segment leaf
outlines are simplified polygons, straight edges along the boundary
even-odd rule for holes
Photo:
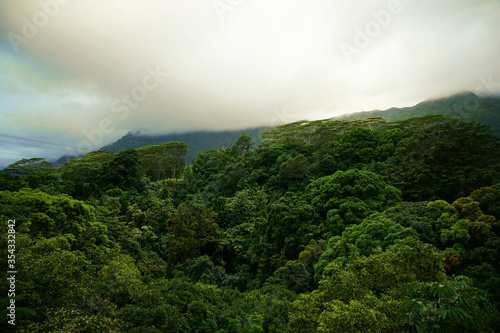
[[[448,310],[449,318],[453,321],[461,321],[466,319],[469,317],[466,311],[460,308],[454,307],[449,309]]]
[[[437,283],[433,283],[429,289],[430,294],[435,297],[447,299],[455,299],[459,296],[458,295],[455,289],[452,287],[439,283],[435,282]]]

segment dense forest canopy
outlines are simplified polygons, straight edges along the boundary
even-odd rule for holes
[[[16,220],[17,307],[16,328],[19,332],[374,332],[493,332],[500,324],[500,141],[487,126],[437,114],[391,122],[383,119],[301,121],[266,130],[257,146],[250,134],[244,134],[230,147],[199,152],[190,165],[185,162],[188,146],[177,141],[116,152],[98,150],[55,167],[41,158],[21,160],[0,171],[0,211],[2,230],[8,230],[8,220]],[[3,260],[2,290],[8,290],[7,261]],[[2,258],[9,256],[7,238],[0,238]],[[5,310],[1,310],[0,328],[9,329]]]

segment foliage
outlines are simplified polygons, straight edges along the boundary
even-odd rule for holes
[[[493,332],[500,324],[500,270],[499,211],[500,153],[498,141],[485,126],[436,115],[391,122],[376,117],[357,121],[333,120],[301,121],[266,130],[261,141],[247,133],[194,155],[185,143],[150,138],[138,140],[136,148],[113,152],[101,149],[55,167],[42,159],[21,160],[0,171],[0,228],[9,231],[0,237],[0,257],[15,256],[16,286],[23,294],[19,300],[17,329],[21,332],[302,332],[397,332],[401,329],[419,331],[450,328],[461,331]],[[1,290],[9,290],[6,259],[0,277]],[[193,137],[208,139],[212,135],[199,133]]]
[[[288,328],[288,332],[307,332],[343,330],[349,332],[358,332],[361,327],[365,327],[368,332],[396,332],[396,326],[394,322],[397,312],[398,305],[406,294],[406,288],[408,284],[417,281],[431,281],[435,279],[442,280],[444,277],[441,271],[441,258],[439,252],[431,245],[422,243],[413,238],[407,238],[403,240],[398,240],[384,251],[379,249],[367,257],[354,253],[344,260],[335,260],[328,265],[319,284],[319,288],[311,293],[301,294],[292,306],[293,311],[291,315]]]
[[[480,321],[479,309],[480,303],[486,301],[479,291],[472,289],[468,278],[459,276],[447,283],[443,282],[422,282],[412,284],[409,289],[410,295],[414,298],[408,298],[403,301],[401,305],[404,312],[399,315],[396,320],[397,324],[402,326],[407,331],[430,332],[455,332],[474,331],[485,327]]]
[[[186,202],[179,206],[175,214],[170,216],[168,229],[171,233],[173,237],[171,238],[170,245],[175,254],[183,261],[189,258],[196,257],[205,254],[211,254],[215,253],[218,236],[218,226],[213,220],[212,213],[202,205],[194,202]]]
[[[335,235],[340,235],[347,225],[354,224],[358,224],[366,217],[375,212],[380,212],[389,207],[394,205],[400,201],[400,192],[393,187],[387,185],[384,181],[382,177],[371,172],[362,171],[355,169],[351,169],[347,171],[338,171],[333,175],[320,178],[314,181],[306,188],[304,196],[317,210],[326,219],[321,228],[324,237],[329,237]]]
[[[155,145],[148,145],[137,149],[139,156],[142,172],[153,181],[162,180],[168,178],[181,178],[185,163],[184,159],[182,157],[188,152],[188,147],[186,144],[178,142],[171,142]]]
[[[428,202],[403,202],[398,205],[385,210],[382,214],[382,216],[391,220],[407,228],[411,228],[415,230],[422,241],[430,244],[437,245],[434,230],[435,221],[432,216],[432,212],[427,209]]]
[[[403,128],[410,127],[404,130],[405,136],[400,142],[393,157],[394,162],[387,167],[387,178],[389,183],[401,189],[405,200],[434,200],[438,198],[450,201],[467,195],[477,188],[494,183],[499,176],[499,155],[500,147],[499,138],[493,136],[490,129],[486,126],[475,123],[468,123],[444,117],[429,116],[422,119],[427,122],[425,130],[412,130],[412,122],[418,124],[418,118],[402,121]]]

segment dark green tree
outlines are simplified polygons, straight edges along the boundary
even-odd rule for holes
[[[340,235],[348,224],[359,224],[365,218],[375,212],[380,212],[396,204],[400,201],[400,191],[393,187],[386,184],[382,177],[371,172],[361,171],[356,169],[352,169],[347,171],[338,171],[333,175],[320,178],[312,182],[306,189],[303,197],[314,206],[321,215],[325,218],[325,222],[321,225],[323,237],[328,238],[334,235]]]

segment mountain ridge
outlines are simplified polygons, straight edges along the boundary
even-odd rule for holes
[[[446,97],[429,99],[412,106],[399,108],[395,107],[384,110],[375,110],[352,113],[330,118],[332,120],[360,120],[373,117],[380,117],[388,121],[396,121],[432,114],[440,114],[455,117],[468,122],[476,121],[482,124],[490,126],[496,136],[500,136],[500,95],[495,95],[480,97],[473,93],[466,91]],[[262,126],[240,130],[212,131],[199,131],[153,135],[145,135],[138,131],[131,131],[117,141],[102,148],[115,152],[129,148],[138,148],[148,145],[153,145],[165,142],[183,142],[189,146],[186,161],[189,165],[199,151],[221,148],[231,146],[242,133],[250,133],[256,145],[261,141],[261,134],[272,127]],[[63,156],[53,164],[59,165],[74,157]]]
[[[189,165],[199,151],[214,149],[218,149],[231,146],[243,133],[251,134],[255,144],[259,144],[261,133],[272,127],[261,127],[249,128],[241,130],[209,131],[197,131],[182,133],[176,133],[152,135],[145,135],[138,131],[131,131],[124,136],[113,143],[100,148],[115,152],[130,148],[138,148],[149,145],[154,145],[166,142],[181,142],[186,143],[189,147],[186,156],[186,161]],[[54,164],[59,165],[70,159],[78,157],[72,157],[65,155],[58,159]]]
[[[394,107],[386,110],[376,110],[359,112],[347,114],[331,118],[334,120],[360,120],[373,117],[380,117],[388,121],[398,121],[413,117],[417,117],[432,114],[439,114],[446,115],[458,118],[463,121],[471,122],[475,121],[490,126],[495,135],[500,136],[500,96],[495,95],[480,97],[473,93],[468,91],[452,95],[447,97],[431,99],[421,102],[413,106],[398,108]]]

